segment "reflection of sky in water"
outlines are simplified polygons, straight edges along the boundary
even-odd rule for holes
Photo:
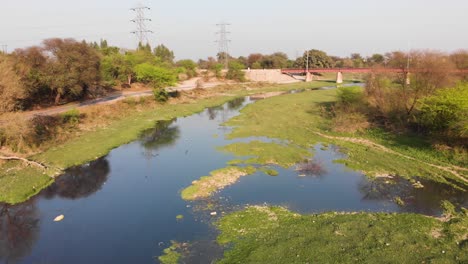
[[[190,203],[181,200],[179,192],[193,181],[213,170],[223,167],[234,156],[216,151],[216,147],[235,142],[247,142],[253,139],[226,140],[225,136],[231,128],[218,125],[238,114],[238,109],[250,102],[240,98],[221,107],[215,107],[189,117],[157,123],[155,128],[143,132],[139,140],[113,150],[108,156],[70,170],[42,193],[28,202],[17,206],[0,205],[0,262],[45,263],[146,263],[153,262],[153,257],[160,255],[171,240],[186,241],[198,241],[194,246],[198,252],[192,259],[193,263],[209,262],[211,255],[221,254],[212,242],[211,211],[227,211],[240,208],[246,204],[258,204],[285,205],[300,212],[345,211],[405,211],[438,214],[440,200],[454,195],[452,189],[431,183],[424,183],[425,189],[413,189],[409,183],[397,179],[398,184],[386,184],[383,180],[369,181],[359,173],[351,171],[332,161],[343,156],[332,149],[322,150],[316,145],[313,159],[323,165],[323,174],[302,177],[292,168],[288,170],[274,167],[281,174],[273,177],[260,173],[242,178],[238,183],[227,188],[205,201]],[[396,195],[406,202],[406,207],[399,207],[392,201]],[[52,219],[63,213],[66,219],[59,223],[54,223]],[[459,202],[466,203],[466,195],[455,194]],[[184,215],[183,221],[175,221],[178,214]],[[266,141],[272,140],[260,137],[255,139]]]

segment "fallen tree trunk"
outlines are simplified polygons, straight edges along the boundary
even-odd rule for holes
[[[29,165],[33,165],[42,169],[47,169],[47,166],[44,165],[38,162],[32,161],[24,158],[13,156],[0,156],[0,160],[18,160],[27,163]]]

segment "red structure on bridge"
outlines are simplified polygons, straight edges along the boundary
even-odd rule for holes
[[[345,73],[365,73],[375,72],[398,73],[406,73],[407,71],[406,69],[396,68],[311,68],[307,71],[310,73],[340,73],[338,72]],[[282,74],[301,74],[306,73],[307,69],[301,69],[281,69]],[[468,73],[468,69],[464,70],[454,70],[451,72],[458,73]],[[410,72],[424,72],[424,69],[410,69]]]

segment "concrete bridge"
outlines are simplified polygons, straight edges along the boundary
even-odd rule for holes
[[[313,73],[337,73],[336,82],[339,83],[343,83],[343,73],[369,73],[373,72],[382,73],[399,73],[408,74],[408,70],[399,68],[310,68],[309,70],[305,69],[281,69],[281,73],[291,76],[296,75],[301,75],[306,74],[306,82],[312,81],[313,77]],[[468,74],[468,68],[463,70],[453,70],[450,72],[458,74]],[[418,72],[424,72],[429,70],[423,69],[412,69],[409,71],[413,73]]]

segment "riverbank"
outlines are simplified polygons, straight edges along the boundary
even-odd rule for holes
[[[230,214],[222,218],[217,224],[221,232],[217,241],[222,245],[231,245],[225,253],[224,258],[216,263],[379,263],[383,262],[388,263],[462,263],[468,259],[466,248],[466,228],[468,224],[468,218],[465,212],[438,219],[416,214],[354,213],[327,213],[316,215],[301,215],[280,207],[251,206],[241,211]]]
[[[387,133],[380,132],[376,129],[371,129],[358,133],[344,133],[330,132],[331,121],[327,116],[327,107],[336,101],[336,90],[320,90],[280,96],[267,99],[248,106],[241,110],[241,114],[225,123],[225,125],[233,127],[233,131],[228,138],[266,137],[280,140],[289,145],[301,147],[307,149],[320,142],[338,145],[347,158],[337,161],[344,163],[350,168],[361,171],[372,178],[384,175],[395,176],[400,176],[410,179],[420,177],[466,189],[468,176],[467,169],[434,148],[422,138],[416,139],[403,135],[391,135]],[[249,155],[241,148],[231,148],[231,152],[237,155]]]
[[[101,115],[101,119],[90,122],[94,125],[83,128],[77,127],[65,141],[56,146],[52,145],[39,153],[25,157],[31,160],[38,161],[46,165],[49,169],[43,170],[28,166],[18,161],[5,162],[0,168],[0,202],[6,202],[12,204],[20,203],[27,200],[52,183],[56,177],[62,173],[65,169],[91,161],[106,155],[112,149],[137,139],[142,131],[155,126],[156,122],[164,120],[170,120],[178,117],[187,116],[199,112],[208,107],[218,106],[234,98],[261,93],[314,88],[330,85],[330,82],[313,82],[282,85],[265,85],[243,84],[215,87],[208,90],[198,89],[193,91],[183,92],[179,98],[173,99],[168,104],[139,104],[135,101],[121,102],[128,107],[124,115],[118,115],[120,102],[112,106],[103,105],[90,107],[89,111],[96,112],[117,111],[117,114]]]
[[[387,178],[390,185],[393,179],[401,177],[407,179],[418,188],[425,188],[419,183],[421,179],[437,182],[465,192],[468,188],[468,170],[457,161],[436,150],[422,138],[412,138],[407,136],[384,133],[376,129],[371,129],[356,133],[339,133],[331,131],[332,122],[327,112],[328,107],[336,101],[336,90],[319,90],[278,96],[265,99],[249,105],[241,110],[241,114],[225,122],[224,126],[233,127],[232,132],[228,135],[228,139],[244,139],[253,137],[274,139],[272,142],[261,142],[254,139],[250,142],[236,143],[220,147],[221,151],[233,154],[237,159],[229,162],[229,165],[244,166],[260,166],[277,165],[287,168],[296,165],[296,169],[307,174],[308,169],[312,173],[321,166],[313,159],[314,153],[311,149],[318,144],[339,146],[339,151],[346,156],[333,162],[342,163],[352,170],[359,171],[371,178]]]

